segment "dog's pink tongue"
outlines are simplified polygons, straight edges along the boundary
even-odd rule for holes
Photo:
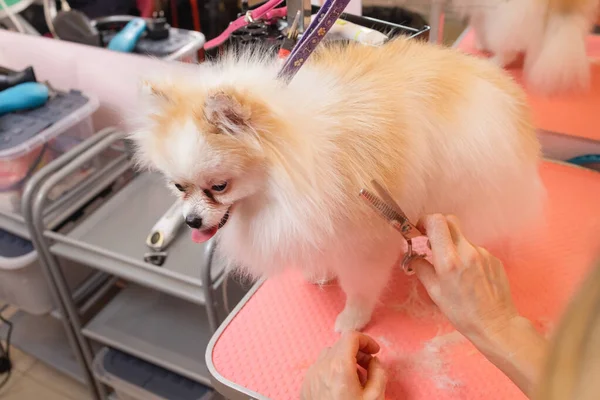
[[[192,231],[192,240],[197,243],[203,243],[207,241],[213,237],[216,233],[218,229],[219,228],[215,227],[209,230],[205,230],[201,231],[196,229]]]

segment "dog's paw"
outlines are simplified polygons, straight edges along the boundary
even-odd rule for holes
[[[357,308],[351,307],[353,308],[346,307],[338,316],[335,323],[335,331],[339,333],[343,333],[353,331],[359,331],[367,325],[370,321],[372,312],[363,309]]]
[[[516,52],[509,52],[505,53],[497,53],[492,56],[491,61],[499,67],[503,68],[507,67],[512,64],[516,61],[518,57],[518,53]]]
[[[476,35],[474,45],[475,49],[479,52],[490,52],[489,46],[487,44],[483,39]]]
[[[488,53],[489,51],[489,49],[485,45],[478,43],[476,43],[475,46],[474,45],[476,51],[482,53]]]

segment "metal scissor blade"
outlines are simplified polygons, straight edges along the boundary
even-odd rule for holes
[[[379,197],[390,207],[398,214],[406,219],[406,216],[399,206],[388,191],[380,184],[376,180],[372,180],[371,183],[376,191]]]
[[[404,218],[398,214],[390,207],[383,201],[375,195],[366,189],[362,189],[359,194],[360,197],[382,218],[392,225],[396,229],[401,233],[403,233],[401,229],[401,222]]]
[[[381,199],[388,207],[388,208],[392,209],[397,216],[397,220],[401,226],[401,232],[407,240],[422,236],[424,235],[410,222],[405,214],[400,207],[385,188],[375,180],[372,180],[371,183],[379,195]]]

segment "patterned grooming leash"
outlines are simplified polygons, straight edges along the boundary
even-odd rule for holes
[[[317,14],[316,17],[303,34],[301,39],[297,43],[291,53],[287,58],[279,73],[277,77],[288,84],[308,58],[314,51],[323,38],[343,12],[351,0],[327,0]]]

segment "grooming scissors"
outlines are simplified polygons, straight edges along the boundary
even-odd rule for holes
[[[407,275],[412,275],[416,272],[410,266],[411,261],[417,258],[424,258],[425,255],[413,252],[412,243],[412,239],[417,237],[424,236],[417,228],[417,227],[410,222],[405,214],[394,200],[388,191],[381,186],[376,180],[370,182],[380,197],[365,189],[360,190],[359,195],[378,215],[387,221],[395,229],[402,235],[407,242],[408,247],[407,251],[402,260],[401,267]]]

